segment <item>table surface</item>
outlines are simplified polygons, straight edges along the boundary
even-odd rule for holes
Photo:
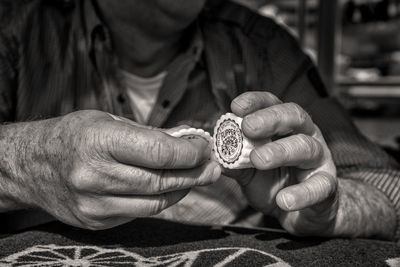
[[[285,233],[263,229],[251,229],[227,226],[210,226],[192,225],[153,219],[138,219],[126,224],[112,229],[100,231],[89,231],[68,226],[58,222],[54,222],[30,229],[23,232],[0,238],[0,266],[160,266],[273,266],[277,267],[290,266],[400,266],[400,247],[396,243],[376,240],[352,239],[298,238]]]

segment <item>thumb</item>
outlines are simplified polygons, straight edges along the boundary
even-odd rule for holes
[[[328,173],[324,172],[318,172],[306,180],[298,184],[287,187],[281,190],[276,197],[276,203],[282,210],[289,211],[295,211],[311,207],[323,210],[329,208],[333,203],[337,196],[337,178]]]

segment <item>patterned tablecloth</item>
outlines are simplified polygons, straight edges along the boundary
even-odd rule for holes
[[[95,232],[79,229],[55,222],[38,227],[16,234],[0,238],[0,266],[159,266],[272,266],[276,267],[291,266],[400,266],[400,247],[396,243],[372,240],[356,239],[352,240],[346,239],[298,238],[285,233],[259,229],[249,229],[233,227],[200,226],[177,223],[153,219],[138,219],[132,222],[113,229]]]

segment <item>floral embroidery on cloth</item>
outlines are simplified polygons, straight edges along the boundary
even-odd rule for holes
[[[247,254],[252,254],[246,256],[257,256],[262,263],[262,266],[281,267],[291,267],[286,262],[275,256],[259,250],[249,248],[233,247],[227,247],[197,250],[166,255],[147,257],[119,248],[105,248],[94,246],[59,246],[53,244],[49,245],[40,245],[25,249],[25,250],[8,256],[0,260],[0,266],[77,266],[94,267],[117,266],[191,266],[202,256],[211,257],[215,254],[220,254],[224,257],[216,257],[212,265],[217,266],[236,265],[243,261],[241,258]]]

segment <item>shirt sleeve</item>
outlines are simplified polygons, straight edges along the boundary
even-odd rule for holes
[[[397,215],[397,227],[396,238],[400,237],[400,169],[399,164],[378,146],[363,136],[355,126],[346,110],[333,98],[329,97],[326,89],[315,66],[309,57],[305,54],[291,35],[276,24],[273,30],[269,32],[270,38],[264,51],[271,65],[270,70],[271,81],[274,85],[275,94],[286,102],[295,102],[302,106],[310,115],[312,119],[321,130],[333,156],[338,172],[338,176],[342,179],[353,179],[362,181],[375,187],[385,194],[393,206]]]
[[[0,122],[9,122],[15,120],[15,96],[16,90],[15,73],[12,69],[10,62],[6,55],[0,47],[1,52],[0,53]],[[0,40],[1,43],[1,37]]]
[[[15,10],[14,5],[11,1],[1,1],[0,4],[0,26],[0,122],[9,122],[15,120],[16,100],[17,84],[16,79],[17,75],[16,66],[17,66],[18,50],[17,39],[14,33],[19,24],[13,20],[17,17],[13,15],[13,11]]]

